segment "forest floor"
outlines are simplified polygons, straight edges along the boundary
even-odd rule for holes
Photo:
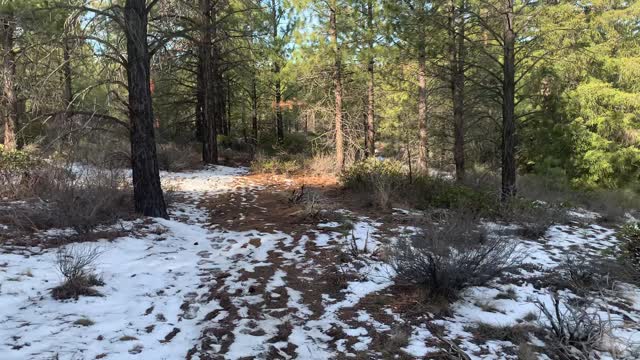
[[[438,311],[438,304],[424,304],[415,289],[394,285],[393,269],[385,262],[385,246],[418,234],[422,213],[401,209],[384,211],[362,205],[361,200],[345,197],[332,178],[250,175],[245,168],[218,167],[186,173],[163,173],[163,185],[176,193],[170,211],[172,219],[140,219],[122,222],[109,228],[118,235],[75,244],[101,250],[95,267],[106,285],[97,287],[102,296],[60,301],[52,299],[50,290],[62,281],[56,270],[56,250],[45,245],[71,231],[63,229],[36,234],[41,243],[26,247],[6,247],[0,254],[0,359],[23,359],[341,359],[424,358],[525,359],[524,347],[519,347],[513,336],[486,333],[482,327],[534,327],[540,313],[535,302],[549,304],[551,300],[542,278],[555,270],[567,254],[602,257],[617,244],[613,229],[590,223],[588,213],[575,214],[584,220],[551,227],[541,240],[518,239],[507,224],[484,224],[497,236],[511,236],[524,250],[525,257],[522,268],[484,286],[471,288],[445,311]],[[608,319],[613,329],[608,344],[594,355],[603,358],[632,358],[640,343],[640,288],[625,284],[602,294],[597,305],[602,317]],[[544,344],[534,331],[528,335],[530,358],[546,358],[534,349]],[[303,184],[305,191],[319,194],[313,204],[296,201]]]

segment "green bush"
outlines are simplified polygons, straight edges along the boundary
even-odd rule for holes
[[[291,175],[302,170],[303,165],[303,161],[298,157],[291,156],[286,154],[281,154],[277,156],[268,157],[259,153],[251,163],[251,171],[258,173],[281,174]]]
[[[393,185],[399,185],[403,183],[408,183],[408,177],[405,172],[403,164],[394,160],[380,160],[373,158],[369,158],[355,163],[341,174],[341,181],[344,186],[349,189],[366,191],[375,189],[377,184],[381,179]]]
[[[301,154],[309,151],[309,143],[307,138],[304,134],[300,133],[293,133],[287,135],[280,146],[281,150],[289,154]]]
[[[37,161],[32,155],[25,151],[17,150],[8,151],[4,149],[4,145],[0,144],[0,171],[7,172],[14,172],[25,171],[31,168],[38,163]]]
[[[629,223],[623,226],[618,233],[618,237],[623,241],[622,246],[622,254],[623,258],[631,263],[636,270],[640,270],[640,223],[636,222],[634,223]]]
[[[233,144],[233,140],[230,136],[224,135],[219,134],[218,136],[217,134],[217,143],[219,147],[224,149],[228,148],[232,148]]]

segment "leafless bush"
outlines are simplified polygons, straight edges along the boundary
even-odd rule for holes
[[[555,291],[551,296],[551,305],[537,299],[536,304],[541,313],[540,325],[546,330],[548,341],[553,353],[562,359],[582,359],[587,360],[593,358],[593,351],[598,347],[605,336],[610,333],[611,328],[609,319],[603,319],[594,307],[592,302],[584,299],[574,300],[562,297]]]
[[[85,246],[73,245],[69,245],[59,249],[56,258],[56,264],[57,270],[61,273],[64,278],[64,282],[60,285],[52,289],[52,296],[58,300],[74,298],[76,299],[80,296],[100,296],[99,292],[92,288],[94,286],[101,286],[105,284],[95,273],[94,265],[101,253],[98,248]]]
[[[308,172],[312,175],[319,176],[323,176],[336,174],[337,170],[334,156],[323,154],[316,154],[306,162],[305,167]]]
[[[390,178],[382,176],[373,176],[372,179],[374,199],[376,205],[383,209],[387,209],[391,207],[391,199],[396,189],[393,182]]]
[[[12,224],[19,228],[26,230],[40,230],[48,228],[65,228],[70,227],[80,233],[87,233],[100,224],[111,223],[117,219],[127,217],[132,209],[131,194],[128,182],[123,171],[118,169],[112,169],[72,166],[65,164],[52,163],[44,165],[30,171],[23,182],[22,189],[22,197],[29,206],[8,206],[0,207],[0,222]]]
[[[444,297],[450,300],[455,300],[461,291],[471,286],[477,286],[485,284],[518,264],[522,258],[517,244],[500,237],[488,237],[471,216],[462,214],[458,214],[439,224],[433,225],[419,237],[414,239],[412,244],[405,242],[399,242],[391,251],[391,263],[396,272],[398,281],[425,287],[428,297]]]
[[[567,222],[568,217],[564,208],[558,206],[540,202],[534,202],[515,200],[502,209],[503,218],[511,223],[515,223],[521,226],[520,235],[526,238],[536,240],[544,236],[548,229],[555,224],[563,224]]]

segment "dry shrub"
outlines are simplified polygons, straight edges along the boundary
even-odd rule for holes
[[[165,144],[158,144],[157,151],[158,163],[161,170],[171,171],[176,172],[201,168],[202,162],[202,156],[193,146],[187,145],[183,145],[172,143],[167,143]]]
[[[305,168],[308,174],[316,176],[328,176],[333,175],[337,173],[337,169],[335,161],[335,157],[330,155],[324,154],[316,154],[308,160],[305,164]]]
[[[497,236],[487,236],[472,216],[464,214],[456,214],[440,223],[431,225],[420,237],[413,238],[412,244],[401,241],[394,246],[390,258],[399,282],[413,284],[424,288],[428,297],[443,297],[449,300],[457,299],[461,291],[469,287],[483,285],[516,266],[522,258],[516,243]]]
[[[529,342],[530,334],[536,332],[537,328],[530,324],[501,325],[499,326],[486,323],[479,323],[475,325],[464,328],[473,334],[475,339],[483,343],[493,340],[503,341],[507,341],[517,345],[523,344]]]
[[[95,286],[101,286],[105,283],[95,273],[95,263],[101,253],[98,248],[94,247],[75,245],[69,245],[59,249],[57,253],[56,262],[57,269],[65,279],[62,284],[52,289],[52,295],[56,300],[72,299],[70,298],[78,299],[79,296],[100,296],[99,292],[92,287]]]
[[[501,208],[501,217],[508,222],[517,224],[521,226],[519,233],[523,237],[536,240],[544,236],[548,229],[552,226],[558,224],[563,224],[567,222],[568,218],[566,210],[562,207],[551,204],[540,202],[533,202],[516,199]]]
[[[539,300],[535,302],[541,313],[540,325],[546,330],[547,348],[554,355],[562,359],[582,359],[586,360],[594,358],[593,352],[601,343],[604,337],[610,335],[611,327],[610,321],[602,318],[594,307],[593,302],[585,299],[571,299],[559,296],[556,291],[551,295],[551,304],[549,305]]]
[[[130,187],[123,170],[74,166],[56,163],[43,164],[22,175],[20,195],[25,201],[26,206],[22,206],[18,203],[0,207],[0,222],[12,224],[21,229],[35,231],[50,228],[64,228],[71,227],[79,233],[86,233],[91,231],[100,224],[112,223],[118,219],[129,216],[132,209],[132,203]]]

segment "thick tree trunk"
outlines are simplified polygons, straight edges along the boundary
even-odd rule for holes
[[[420,45],[418,60],[418,112],[419,134],[419,140],[418,163],[419,171],[428,176],[428,142],[427,119],[427,94],[426,83],[427,79],[426,68],[426,51],[424,45]]]
[[[199,102],[202,107],[202,132],[203,154],[203,162],[207,164],[218,164],[217,136],[218,130],[217,128],[216,103],[213,80],[214,72],[212,62],[212,31],[215,31],[215,26],[212,21],[212,6],[210,0],[200,0],[201,22],[201,36],[199,48],[199,91],[200,97]]]
[[[515,105],[515,34],[513,26],[514,13],[513,8],[513,0],[505,0],[505,4],[503,42],[504,59],[503,68],[503,106],[502,112],[503,122],[502,157],[502,190],[501,197],[502,201],[507,201],[516,195],[516,140]]]
[[[366,146],[365,153],[368,156],[375,156],[375,134],[374,130],[375,112],[375,79],[374,74],[375,62],[372,54],[369,59],[368,68],[368,86],[367,117],[366,125],[365,148]],[[371,53],[373,52],[373,11],[372,0],[367,1],[367,23],[369,34],[369,42],[368,46]]]
[[[16,20],[12,12],[8,11],[1,14],[2,30],[2,44],[3,60],[2,67],[3,89],[3,100],[5,108],[4,119],[4,148],[7,150],[15,150],[17,146],[16,130],[18,125],[18,103],[16,89],[16,68],[14,46],[14,36],[16,25]]]
[[[147,40],[147,30],[148,14],[146,8],[145,0],[127,0],[124,11],[127,43],[127,68],[131,150],[132,170],[135,210],[147,216],[160,217],[168,217],[160,181],[156,150],[154,130],[154,119],[150,89],[150,57]]]
[[[280,144],[284,139],[284,126],[281,105],[281,100],[282,96],[281,91],[281,85],[280,74],[281,68],[279,63],[279,59],[276,59],[274,64],[273,71],[275,79],[274,89],[275,93],[275,118],[277,141]],[[278,5],[276,0],[271,0],[272,29],[272,34],[274,43],[278,43],[278,26],[279,22],[278,17]]]
[[[462,11],[464,4],[464,0],[458,9],[455,5],[455,0],[452,0],[451,7],[450,37],[451,45],[451,81],[453,108],[454,128],[454,158],[457,181],[463,181],[465,176],[464,130],[464,85],[465,81],[464,66],[465,55],[464,42],[464,19]]]
[[[341,59],[340,46],[338,42],[337,17],[337,6],[334,1],[330,10],[330,34],[333,44],[335,54],[334,69],[334,81],[335,103],[335,139],[336,143],[335,147],[336,153],[336,163],[339,170],[344,169],[344,144],[342,124],[342,100],[343,102],[342,90]]]

